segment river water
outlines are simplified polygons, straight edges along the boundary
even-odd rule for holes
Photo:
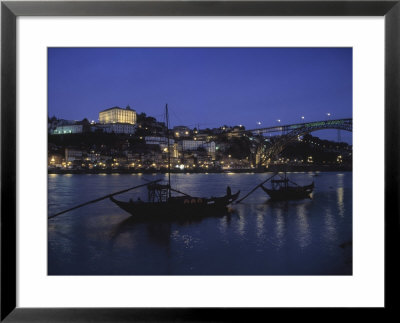
[[[208,217],[200,221],[188,223],[182,222],[137,222],[127,213],[107,199],[69,212],[48,221],[48,275],[352,275],[352,172],[305,173],[288,173],[289,178],[300,185],[305,185],[315,181],[315,188],[311,199],[282,202],[271,202],[266,194],[260,188],[239,204],[233,205],[228,215],[217,217]],[[135,174],[104,174],[70,175],[50,174],[48,178],[48,210],[50,215],[84,202],[127,188],[145,183],[144,179],[151,180],[167,177],[162,174],[147,175]],[[173,187],[194,196],[223,196],[228,184],[234,193],[241,189],[240,198],[272,174],[175,174],[171,175]],[[118,200],[141,199],[146,201],[147,191],[143,188],[119,195]]]

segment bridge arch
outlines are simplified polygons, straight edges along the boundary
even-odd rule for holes
[[[286,134],[280,136],[278,140],[270,147],[264,152],[263,156],[260,161],[263,165],[269,159],[273,159],[277,157],[291,142],[297,141],[300,136],[303,136],[312,132],[321,130],[332,129],[342,130],[352,132],[352,119],[343,119],[339,120],[329,120],[302,124],[289,126],[287,130]]]

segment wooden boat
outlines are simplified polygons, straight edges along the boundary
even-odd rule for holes
[[[314,188],[314,182],[308,185],[304,186],[297,185],[296,183],[290,181],[287,177],[286,172],[284,177],[280,179],[271,179],[272,188],[268,188],[262,185],[261,186],[264,192],[268,194],[272,200],[289,200],[302,199],[309,198]],[[289,181],[290,182],[296,185],[294,186],[289,185]]]
[[[227,206],[233,202],[238,198],[240,191],[231,195],[231,190],[228,185],[226,195],[219,197],[195,197],[172,188],[170,174],[170,160],[169,133],[167,133],[168,151],[168,183],[164,184],[155,183],[151,183],[147,186],[148,194],[148,201],[146,202],[139,200],[121,201],[116,199],[110,195],[110,200],[127,212],[138,218],[157,219],[161,219],[184,218],[182,219],[204,217],[218,213],[222,214],[227,210]],[[166,105],[166,111],[167,129],[169,128],[168,121],[168,108]],[[179,196],[172,196],[172,192],[179,193]]]
[[[177,196],[169,196],[168,192],[172,190],[169,185],[157,184],[148,186],[149,201],[145,202],[140,200],[135,201],[131,200],[127,202],[117,200],[110,196],[111,201],[127,212],[139,219],[190,219],[202,217],[213,216],[220,214],[224,214],[228,206],[238,198],[240,191],[234,194],[229,194],[229,191],[225,196],[219,197],[195,197],[187,195]]]

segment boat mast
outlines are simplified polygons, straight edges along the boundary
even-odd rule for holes
[[[169,190],[168,188],[169,196],[170,198],[171,196],[171,191],[170,170],[170,147],[169,130],[169,119],[168,110],[168,106],[166,103],[166,117],[167,135],[167,141],[168,159],[168,182]]]
[[[288,182],[287,175],[286,166],[285,168],[285,172],[284,175],[285,173],[284,181],[285,179],[284,186],[285,184],[285,189],[289,188],[288,187]]]

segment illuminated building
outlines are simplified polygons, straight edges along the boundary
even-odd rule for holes
[[[136,125],[123,123],[111,123],[107,124],[97,124],[94,129],[100,129],[105,133],[127,134],[134,134],[136,130]]]
[[[83,125],[74,124],[72,125],[66,125],[58,126],[53,130],[53,134],[57,134],[55,135],[61,134],[65,134],[82,133],[83,131]]]
[[[108,124],[117,123],[132,124],[130,125],[136,124],[136,111],[131,109],[128,105],[125,109],[119,107],[115,107],[104,110],[99,113],[99,120],[101,124]]]
[[[173,129],[173,133],[174,137],[189,137],[191,133],[191,131],[188,127],[184,126],[175,126]]]
[[[166,137],[146,136],[145,139],[146,145],[158,145],[163,153],[167,153],[168,151],[168,142]],[[170,155],[171,158],[177,158],[178,156],[178,147],[174,140],[173,139],[169,139]]]
[[[159,145],[161,149],[162,150],[168,146],[167,138],[165,137],[146,136],[145,139],[146,144],[149,145]],[[171,146],[173,145],[175,141],[173,139],[169,139],[169,143]]]
[[[198,149],[199,148],[204,148],[207,152],[211,153],[215,153],[216,147],[215,142],[209,142],[193,140],[183,140],[179,142],[180,147],[182,151],[193,151]]]
[[[205,150],[214,160],[216,151],[216,146],[215,142],[210,142],[195,140],[183,140],[179,142],[178,141],[179,148],[178,148],[180,152],[189,151],[196,151],[200,148]]]
[[[65,148],[65,159],[67,162],[71,162],[77,160],[82,160],[84,151],[72,148]]]

